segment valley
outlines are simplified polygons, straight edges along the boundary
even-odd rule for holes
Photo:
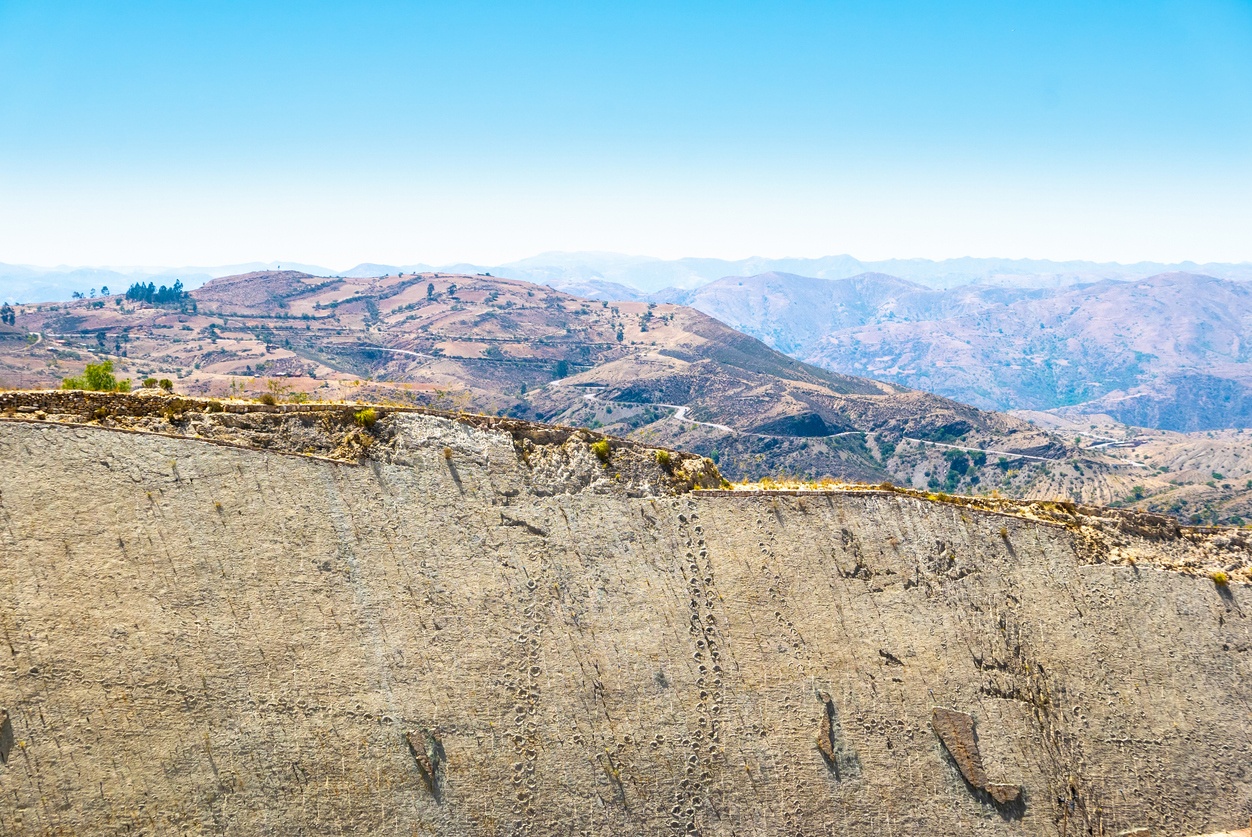
[[[835,281],[781,274],[724,278],[683,297],[686,303],[809,363],[937,393],[987,409],[1065,410],[1108,415],[1126,424],[1186,432],[1252,425],[1252,287],[1244,283],[1181,272],[1125,281],[1104,281],[1051,288],[1027,285],[969,284],[941,291],[889,275],[871,273]]]
[[[1239,523],[1249,518],[1248,490],[1241,481],[1206,485],[1222,464],[1167,473],[1105,447],[1101,438],[1045,426],[1032,414],[1019,417],[981,410],[945,398],[887,383],[827,371],[799,362],[687,306],[639,301],[609,302],[579,298],[548,287],[491,276],[435,273],[359,278],[320,277],[286,270],[217,278],[174,303],[156,305],[120,296],[16,307],[16,325],[0,344],[0,385],[23,388],[53,387],[96,360],[111,359],[122,377],[171,381],[177,393],[291,403],[375,400],[562,423],[707,455],[730,480],[889,482],[931,492],[1055,498],[1091,503],[1118,503],[1170,512],[1195,523]]]

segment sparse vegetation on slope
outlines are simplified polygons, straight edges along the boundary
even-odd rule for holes
[[[92,364],[87,364],[82,375],[67,377],[61,382],[61,388],[68,390],[82,390],[104,392],[128,392],[131,388],[131,381],[126,379],[119,380],[113,373],[113,361],[107,360],[100,363]]]
[[[1246,283],[1184,273],[1171,273],[1125,281],[1108,281],[1053,288],[973,284],[940,291],[878,273],[831,281],[781,274],[725,278],[693,293],[690,304],[799,358],[824,367],[936,392],[991,410],[1074,408],[1113,416],[1126,423],[1182,431],[1252,426],[1252,357],[1246,350],[1247,323],[1252,319],[1252,292]]]
[[[638,302],[595,303],[539,286],[491,277],[426,274],[347,280],[284,271],[223,278],[194,291],[198,311],[155,308],[128,302],[92,307],[99,300],[20,308],[22,322],[42,335],[36,344],[0,340],[0,384],[54,383],[87,363],[112,362],[120,372],[163,382],[193,396],[254,398],[269,406],[306,401],[359,401],[486,413],[581,426],[662,448],[686,448],[714,459],[732,480],[775,475],[896,483],[933,491],[1055,497],[1099,503],[1126,497],[1132,483],[1145,485],[1144,503],[1160,495],[1153,483],[1115,455],[1078,446],[1026,423],[922,393],[808,367],[687,308]],[[1233,505],[1206,510],[1185,499],[1176,514],[1228,521],[1243,514]]]

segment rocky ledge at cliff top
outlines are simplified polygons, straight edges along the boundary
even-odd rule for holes
[[[1187,529],[1169,518],[1042,501],[974,499],[868,487],[831,491],[727,491],[710,461],[574,430],[503,419],[364,405],[261,405],[163,396],[0,392],[0,811],[0,834],[934,834],[1196,834],[1245,826],[1252,811],[1252,551],[1240,530]]]
[[[656,447],[583,429],[540,424],[508,418],[409,406],[350,403],[297,403],[267,404],[249,400],[190,398],[149,390],[126,394],[53,390],[45,391],[0,391],[0,418],[79,425],[197,439],[217,444],[354,463],[406,463],[408,446],[431,444],[440,433],[479,429],[507,433],[525,466],[529,490],[540,495],[568,491],[623,492],[628,496],[663,496],[692,490],[731,490],[711,460],[694,454]],[[735,491],[767,491],[771,496],[831,492],[887,492],[1063,526],[1079,535],[1087,562],[1134,564],[1140,560],[1178,571],[1208,575],[1224,573],[1231,579],[1252,582],[1252,529],[1185,526],[1170,516],[1053,500],[934,494],[886,484],[828,484],[790,488],[735,485]],[[605,443],[608,458],[600,462],[591,445]]]
[[[450,412],[417,407],[341,403],[273,404],[225,399],[201,399],[167,395],[156,390],[125,394],[54,390],[0,392],[0,418],[79,425],[195,439],[225,445],[355,463],[408,464],[410,447],[432,444],[436,437],[449,433],[463,444],[477,429],[503,433],[512,439],[516,454],[528,467],[530,490],[541,494],[567,490],[620,491],[630,496],[651,496],[726,485],[713,463],[706,458],[611,437],[584,429],[538,424],[502,417]],[[597,456],[592,447],[599,441],[606,445]]]

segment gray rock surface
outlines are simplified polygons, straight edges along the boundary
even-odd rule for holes
[[[350,463],[86,425],[0,420],[0,698],[14,741],[0,768],[0,834],[854,834],[1098,834],[1148,826],[1153,834],[1201,833],[1243,825],[1252,811],[1252,597],[1247,586],[1159,568],[1210,547],[1176,532],[1122,532],[1111,548],[1099,530],[897,494],[689,492],[647,477],[639,451],[614,449],[607,465],[586,451],[588,440],[407,413]],[[994,782],[1021,786],[1021,800],[1006,807],[971,791],[930,724],[936,705],[976,719],[979,761]],[[1240,540],[1224,536],[1232,572],[1250,560]]]

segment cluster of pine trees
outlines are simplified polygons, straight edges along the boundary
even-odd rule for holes
[[[162,284],[159,288],[150,282],[146,284],[139,282],[132,284],[125,294],[127,300],[161,306],[182,305],[191,302],[189,293],[184,290],[181,280],[176,280],[172,286],[168,287]]]

